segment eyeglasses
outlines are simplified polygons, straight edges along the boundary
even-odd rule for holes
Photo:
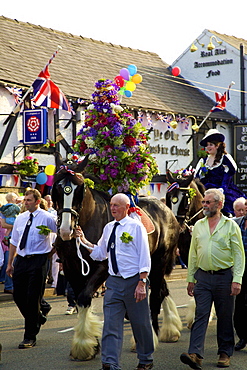
[[[208,205],[214,202],[218,202],[216,200],[210,201],[206,200],[208,201],[203,201],[201,202],[203,205],[206,204]]]

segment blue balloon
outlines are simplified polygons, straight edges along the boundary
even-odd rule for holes
[[[128,90],[125,90],[124,93],[126,97],[130,98],[132,96],[132,92]]]
[[[129,71],[130,76],[132,76],[136,74],[137,72],[137,67],[134,65],[129,65],[127,68]]]
[[[47,179],[47,175],[43,172],[39,173],[36,177],[36,182],[40,185],[42,185],[46,183]]]

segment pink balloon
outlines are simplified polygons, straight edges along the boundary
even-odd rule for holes
[[[53,184],[54,176],[52,175],[47,175],[47,179],[46,184],[48,186],[52,186]]]
[[[124,80],[128,81],[130,77],[129,70],[126,68],[122,68],[120,71],[120,77],[121,75],[124,79]]]
[[[175,76],[179,76],[181,74],[181,70],[178,66],[174,66],[176,67],[172,68],[172,75]]]

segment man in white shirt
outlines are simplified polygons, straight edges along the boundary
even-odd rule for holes
[[[90,248],[91,258],[95,260],[103,260],[109,258],[109,276],[106,282],[107,289],[104,298],[104,324],[102,340],[102,369],[116,370],[121,369],[119,363],[123,338],[123,325],[126,312],[130,321],[136,342],[136,347],[139,363],[136,369],[141,370],[147,370],[153,368],[153,359],[152,354],[154,350],[151,322],[148,301],[148,288],[147,277],[151,267],[151,261],[147,233],[141,222],[133,219],[128,216],[128,211],[130,204],[129,198],[124,194],[116,194],[111,199],[110,205],[112,215],[115,219],[104,227],[102,235],[96,246],[86,240],[84,235],[80,229],[79,234],[83,242]],[[112,235],[115,228],[115,239]]]
[[[45,323],[46,319],[42,314],[40,310],[40,302],[44,292],[45,281],[47,272],[48,255],[52,248],[50,240],[51,232],[56,232],[56,222],[50,213],[40,208],[41,195],[39,191],[35,189],[31,189],[25,192],[24,204],[27,211],[17,216],[13,229],[10,244],[9,259],[6,272],[9,276],[13,276],[14,293],[13,294],[14,300],[25,319],[25,328],[24,339],[19,345],[19,349],[30,348],[36,345],[36,336],[40,329],[41,324]],[[43,232],[38,227],[43,226]]]

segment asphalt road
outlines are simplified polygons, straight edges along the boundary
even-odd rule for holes
[[[18,344],[23,340],[23,319],[16,306],[11,296],[3,293],[3,287],[0,283],[0,341],[3,345],[2,360],[0,364],[0,369],[9,370],[36,370],[40,369],[49,370],[71,369],[96,370],[101,368],[101,363],[99,355],[91,361],[83,362],[71,361],[69,357],[71,342],[73,335],[73,328],[77,321],[76,314],[69,316],[64,314],[67,307],[66,297],[52,295],[52,289],[47,289],[46,294],[46,298],[52,306],[47,322],[42,328],[37,338],[37,344],[34,348],[22,350],[18,349]],[[180,362],[179,357],[182,352],[187,351],[189,339],[189,331],[186,327],[185,317],[187,310],[187,304],[189,299],[186,292],[185,270],[178,268],[172,274],[168,282],[171,295],[177,305],[179,314],[183,322],[183,328],[180,340],[176,343],[160,343],[154,354],[154,369],[161,370],[177,370],[188,369],[190,368]],[[216,369],[217,353],[216,338],[215,334],[216,330],[216,320],[214,319],[209,326],[206,338],[205,351],[205,359],[203,363],[203,370],[209,370]],[[129,370],[134,369],[138,362],[135,353],[130,352],[130,346],[131,330],[129,322],[126,321],[124,327],[124,341],[121,362],[123,370]],[[235,353],[232,358],[231,367],[232,370],[245,370],[247,367],[247,349]],[[103,297],[93,298],[93,312],[103,321],[102,309]]]

